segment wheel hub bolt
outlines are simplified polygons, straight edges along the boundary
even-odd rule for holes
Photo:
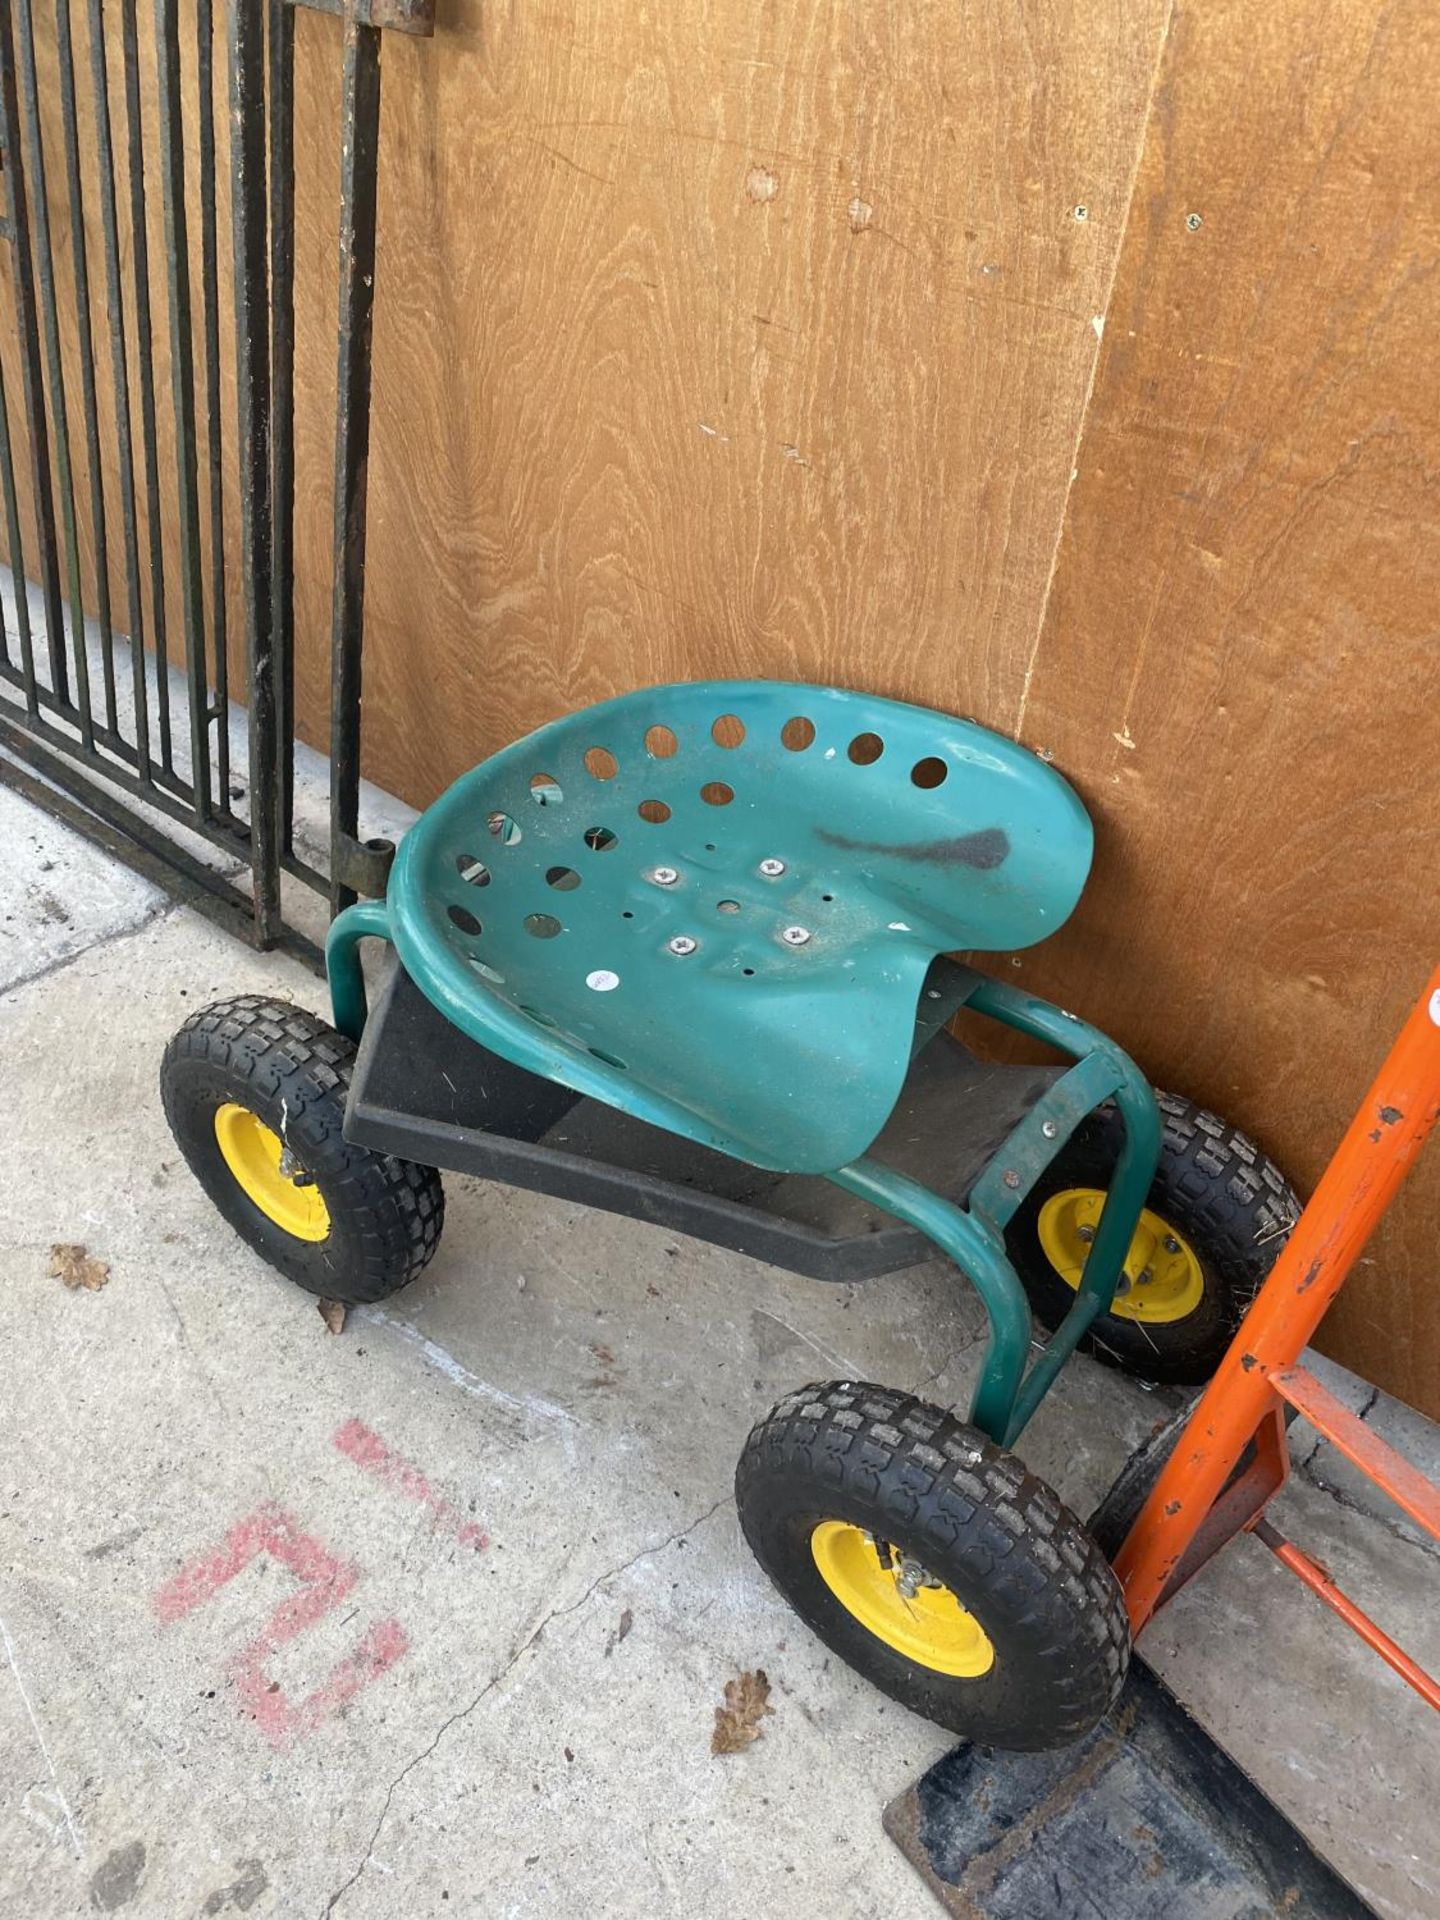
[[[1138,1277],[1138,1284],[1142,1286],[1150,1284],[1154,1278],[1153,1269],[1147,1266]]]
[[[759,864],[759,872],[766,877],[778,877],[786,871],[785,863],[780,859],[771,857],[763,859]]]
[[[903,1560],[896,1581],[897,1590],[902,1597],[908,1600],[913,1599],[927,1576],[922,1564],[912,1560]]]
[[[1082,1243],[1087,1244],[1093,1243],[1095,1236],[1095,1229],[1088,1225],[1080,1225],[1077,1230],[1077,1236]]]
[[[672,938],[668,943],[669,951],[677,956],[685,956],[694,952],[698,946],[698,941],[693,937],[686,935],[679,935]]]
[[[1178,1254],[1181,1250],[1180,1242],[1172,1235],[1166,1235],[1163,1241],[1164,1250],[1167,1254],[1174,1255]]]
[[[781,938],[787,945],[798,947],[808,943],[811,937],[810,931],[801,926],[796,925],[785,928],[782,932]]]
[[[679,878],[679,872],[672,867],[662,866],[652,870],[651,879],[655,884],[668,887],[676,884]]]

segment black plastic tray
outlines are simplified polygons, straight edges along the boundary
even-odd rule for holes
[[[820,1177],[768,1172],[645,1123],[520,1069],[465,1037],[431,1006],[392,957],[362,1040],[347,1111],[345,1134],[354,1142],[427,1164],[542,1192],[695,1236],[820,1280],[851,1283],[913,1265],[935,1255],[927,1239]],[[1001,1143],[1062,1069],[982,1064],[944,1031],[918,1052],[895,1110],[872,1154],[954,1200],[962,1201]]]

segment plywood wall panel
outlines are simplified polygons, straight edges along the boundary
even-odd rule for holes
[[[420,802],[485,753],[558,712],[652,680],[734,672],[838,680],[1000,719],[1013,714],[1042,602],[1147,110],[1165,0],[870,7],[697,0],[649,11],[600,0],[504,5],[455,0],[432,43],[386,42],[367,649],[367,771]],[[301,347],[309,404],[300,469],[302,629],[324,625],[329,503],[322,409],[334,314],[315,290],[330,267],[333,22],[299,19],[302,136]]]
[[[1436,956],[1440,758],[1440,520],[1433,480],[1440,467],[1440,133],[1432,105],[1440,61],[1440,18],[1425,4],[1216,3],[1178,11],[1169,38],[1046,617],[1015,728],[1076,778],[1100,826],[1096,879],[1071,929],[1016,971],[1117,1032],[1158,1076],[1240,1118],[1306,1182],[1312,1181]],[[1326,1325],[1324,1343],[1352,1366],[1433,1414],[1440,1414],[1440,1304],[1433,1282],[1440,1161],[1423,1164]]]

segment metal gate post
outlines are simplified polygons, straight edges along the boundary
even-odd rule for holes
[[[270,356],[265,158],[266,135],[263,50],[263,0],[231,0],[229,39],[237,367],[242,556],[249,693],[249,767],[254,904],[257,939],[262,946],[272,944],[280,922],[275,671],[271,590],[272,528],[270,449]]]
[[[341,199],[338,256],[339,288],[331,652],[331,912],[350,906],[359,892],[383,892],[393,847],[387,842],[358,840],[366,524],[375,274],[382,29],[392,29],[423,38],[434,34],[434,0],[294,0],[344,17],[344,42],[341,124]]]
[[[354,901],[358,888],[351,855],[357,850],[365,558],[381,70],[380,32],[348,13],[345,20],[342,96],[342,163],[339,238],[339,288],[331,653],[331,903],[336,913]]]

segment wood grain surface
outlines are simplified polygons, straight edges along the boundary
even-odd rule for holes
[[[1216,1],[1177,11],[1168,42],[1045,619],[1014,725],[1076,779],[1099,824],[1095,879],[1071,927],[1016,972],[1116,1032],[1156,1076],[1248,1125],[1308,1188],[1435,961],[1440,810],[1437,630],[1440,620],[1440,200],[1440,124],[1432,108],[1440,66],[1440,18],[1428,4]],[[1322,1344],[1370,1379],[1440,1416],[1440,1295],[1434,1283],[1440,1152],[1432,1147],[1329,1317]]]
[[[386,42],[367,646],[367,770],[419,802],[504,741],[565,710],[650,681],[732,673],[834,680],[992,716],[1013,714],[1042,603],[1153,81],[1164,0],[998,0],[892,7],[702,0],[643,10],[606,0],[453,0],[433,42]],[[297,62],[306,113],[300,255],[316,267],[299,316],[309,406],[300,463],[301,629],[322,627],[330,503],[323,397],[333,386],[333,306],[312,293],[331,272],[335,22],[300,16]]]

